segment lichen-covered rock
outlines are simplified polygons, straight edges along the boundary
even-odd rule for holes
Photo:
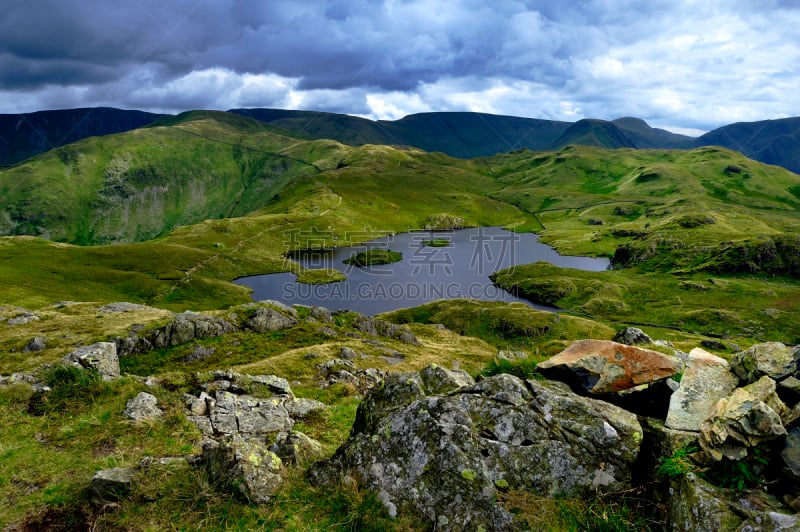
[[[291,327],[297,324],[298,320],[294,317],[288,316],[279,311],[269,307],[261,307],[256,309],[246,322],[246,326],[253,331],[261,333],[273,332]]]
[[[785,436],[786,431],[780,418],[788,413],[788,409],[777,396],[775,381],[765,376],[754,383],[735,390],[727,397],[718,401],[708,419],[702,421],[699,442],[704,451],[715,460],[720,460],[724,457],[735,460],[747,457],[747,448]]]
[[[124,414],[126,417],[135,421],[151,421],[160,418],[164,412],[157,406],[158,402],[156,397],[146,392],[141,392],[127,402]]]
[[[112,380],[118,378],[120,374],[119,361],[115,344],[108,342],[100,342],[89,346],[82,347],[70,353],[62,358],[62,362],[96,370],[104,380]]]
[[[794,374],[798,369],[798,361],[794,357],[792,348],[778,342],[768,342],[755,345],[750,348],[735,355],[731,364],[732,370],[742,381],[748,384],[755,382],[763,376],[767,376],[777,381]]]
[[[279,456],[284,464],[301,465],[312,462],[321,458],[323,453],[322,446],[319,442],[298,431],[294,431],[287,433],[279,433],[270,450]]]
[[[592,394],[601,394],[621,391],[674,376],[681,372],[682,366],[680,359],[651,350],[604,340],[582,340],[574,342],[562,352],[538,365],[540,372],[550,378],[558,379],[580,388]]]
[[[673,530],[689,532],[702,531],[714,532],[731,530],[746,531],[793,531],[800,530],[800,517],[772,496],[761,490],[753,490],[743,493],[717,487],[692,473],[672,479],[669,488],[671,495],[667,500],[666,514],[667,526]]]
[[[783,449],[781,453],[781,458],[784,463],[786,472],[796,481],[800,480],[800,427],[796,427],[788,430]]]
[[[640,329],[635,327],[627,327],[620,331],[614,336],[613,341],[628,345],[647,345],[655,343],[650,337]]]
[[[246,439],[237,435],[220,441],[206,440],[203,444],[201,461],[212,480],[230,485],[249,501],[256,503],[266,503],[280,487],[283,481],[280,474],[282,470],[282,461],[277,455],[266,448],[263,443]]]
[[[316,400],[305,398],[299,398],[283,402],[289,415],[294,419],[304,419],[315,413],[325,410],[328,407],[323,403]]]
[[[678,389],[671,397],[666,422],[667,427],[678,430],[699,431],[702,422],[709,417],[717,401],[729,395],[736,387],[738,383],[738,378],[730,372],[729,366],[726,360],[711,354],[699,348],[695,348],[689,354],[685,370]]]
[[[690,473],[671,481],[671,495],[668,499],[667,516],[668,525],[673,530],[688,532],[737,530],[743,519],[726,502],[719,489],[694,474]]]
[[[313,484],[336,485],[347,476],[374,491],[391,514],[405,511],[412,512],[427,526],[442,530],[510,530],[513,526],[513,516],[496,503],[497,487],[549,494],[589,495],[599,489],[610,491],[630,486],[632,466],[638,455],[643,431],[634,415],[607,403],[577,396],[560,382],[523,381],[511,375],[499,375],[452,391],[447,395],[425,396],[422,378],[414,373],[387,377],[382,388],[374,390],[362,401],[351,435],[331,459],[316,463],[309,472]]]
[[[91,500],[96,504],[103,504],[107,502],[114,502],[127,495],[131,491],[132,487],[135,470],[130,468],[124,468],[120,467],[98,471],[93,477],[91,485]]]

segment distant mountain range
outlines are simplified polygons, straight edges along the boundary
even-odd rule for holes
[[[337,113],[272,109],[233,109],[228,112],[255,119],[292,136],[309,139],[327,138],[352,146],[371,144],[417,147],[430,152],[441,152],[457,158],[474,158],[525,148],[538,151],[559,149],[567,145],[588,145],[612,149],[623,148],[648,149],[686,149],[715,145],[735,150],[757,161],[781,166],[800,174],[800,117],[727,125],[696,138],[654,128],[639,118],[625,117],[610,121],[583,118],[575,123],[468,112],[442,112],[414,114],[395,121],[375,121]],[[105,108],[85,108],[18,114],[0,115],[0,165],[9,166],[35,155],[84,138],[122,132],[145,126],[165,116],[146,112]]]

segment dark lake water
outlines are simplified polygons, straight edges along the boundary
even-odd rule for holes
[[[529,302],[493,285],[488,276],[496,271],[518,265],[544,261],[560,266],[591,271],[603,271],[609,268],[609,259],[583,257],[561,256],[549,246],[538,242],[538,235],[530,233],[514,233],[498,227],[484,227],[452,231],[419,231],[383,237],[358,246],[323,250],[304,250],[292,253],[291,258],[308,268],[334,268],[345,273],[348,280],[321,285],[298,284],[293,273],[281,273],[239,278],[235,283],[253,288],[254,300],[274,299],[289,304],[301,304],[326,307],[332,310],[349,309],[369,315],[414,306],[440,299],[467,298],[498,301],[519,301],[536,308],[549,309]],[[343,262],[357,253],[371,249],[387,249],[403,252],[402,261],[386,265],[363,267],[349,266]],[[447,241],[445,247],[435,247],[424,244],[431,240]]]

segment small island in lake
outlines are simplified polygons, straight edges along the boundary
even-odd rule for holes
[[[451,245],[450,239],[437,238],[435,239],[427,240],[423,240],[422,243],[424,246],[433,247],[447,247]]]
[[[343,261],[346,264],[362,267],[376,265],[382,265],[402,261],[402,253],[386,249],[372,249],[362,252],[360,252]]]

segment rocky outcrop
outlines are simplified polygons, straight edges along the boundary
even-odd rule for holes
[[[396,374],[387,376],[383,384],[371,392],[360,405],[350,437],[331,459],[314,464],[308,475],[315,484],[336,485],[346,476],[375,491],[391,515],[410,511],[421,518],[423,525],[441,530],[511,530],[512,515],[496,503],[497,489],[530,490],[545,494],[566,494],[581,495],[629,487],[632,475],[631,468],[638,455],[643,431],[634,415],[605,402],[577,396],[561,383],[521,380],[509,375],[498,375],[474,384],[460,382],[465,376],[431,366],[419,374]]]
[[[373,336],[379,336],[398,340],[404,343],[415,345],[419,345],[419,341],[407,325],[397,325],[387,321],[366,316],[358,315],[354,323],[355,328],[363,333]]]
[[[303,433],[298,431],[292,431],[288,433],[279,433],[269,450],[280,457],[284,464],[291,465],[303,465],[312,462],[321,458],[323,453],[321,444]]]
[[[691,431],[699,431],[702,422],[709,417],[717,401],[727,396],[735,389],[739,381],[737,377],[731,373],[728,362],[699,348],[695,348],[690,352],[678,390],[673,393],[671,397],[666,422],[666,426],[673,429]]]
[[[752,384],[735,390],[727,397],[717,402],[710,416],[702,422],[699,443],[706,453],[717,461],[725,457],[732,460],[739,460],[747,456],[747,450],[762,443],[774,440],[787,434],[780,417],[788,413],[788,409],[777,396],[775,381],[765,376]]]
[[[112,380],[118,378],[120,374],[119,361],[115,344],[108,342],[100,342],[89,346],[82,347],[70,353],[61,359],[63,363],[96,370],[104,380]]]
[[[156,397],[146,392],[141,392],[127,402],[124,414],[126,417],[135,421],[152,421],[162,417],[163,411],[158,406],[158,401]]]
[[[572,343],[567,349],[538,365],[540,372],[548,377],[564,381],[591,394],[600,394],[623,391],[644,384],[653,383],[676,375],[682,371],[682,363],[680,359],[651,350],[604,340],[581,340]]]
[[[260,307],[255,310],[251,316],[247,319],[246,324],[247,328],[256,332],[263,333],[273,332],[294,326],[299,322],[296,318],[286,315],[270,307]]]
[[[172,321],[161,327],[149,330],[141,334],[133,332],[126,338],[117,338],[116,343],[120,357],[128,356],[132,354],[168,347],[176,346],[199,339],[220,336],[238,331],[238,327],[232,323],[224,319],[203,314],[187,311],[175,316]]]

